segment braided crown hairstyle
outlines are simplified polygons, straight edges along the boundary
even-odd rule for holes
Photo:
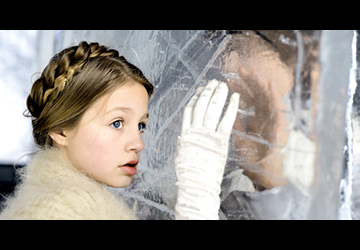
[[[150,98],[153,91],[152,85],[138,68],[130,63],[114,49],[109,49],[96,43],[88,43],[84,41],[78,45],[65,49],[54,56],[50,61],[43,71],[40,77],[34,82],[30,93],[27,99],[27,103],[28,113],[24,115],[32,118],[33,135],[36,143],[42,148],[54,145],[49,133],[57,129],[71,128],[75,127],[86,110],[98,99],[112,90],[132,80],[144,86]]]

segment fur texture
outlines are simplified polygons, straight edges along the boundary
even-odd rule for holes
[[[6,201],[4,209],[0,215],[0,219],[50,219],[63,219],[68,220],[83,219],[87,220],[94,219],[135,219],[135,212],[127,207],[120,197],[117,197],[109,191],[105,185],[97,182],[66,162],[58,149],[50,148],[39,152],[33,159],[20,175],[22,181],[17,187],[13,196]]]

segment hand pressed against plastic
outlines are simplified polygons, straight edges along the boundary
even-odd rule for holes
[[[222,187],[220,187],[227,157],[229,137],[234,123],[239,102],[239,94],[235,93],[231,96],[229,105],[221,122],[219,120],[227,98],[228,92],[228,86],[224,83],[220,83],[216,80],[211,80],[205,88],[199,88],[195,95],[191,98],[184,111],[181,134],[178,141],[178,154],[175,160],[178,180],[178,191],[177,202],[175,210],[175,215],[177,219],[218,219],[218,212],[220,204],[220,200],[219,195]]]

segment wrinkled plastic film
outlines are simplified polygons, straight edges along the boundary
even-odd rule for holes
[[[124,189],[112,189],[132,205],[136,203],[138,218],[143,219],[173,219],[177,192],[174,162],[177,150],[177,138],[180,134],[184,107],[198,88],[214,78],[226,82],[230,90],[228,97],[234,92],[240,93],[240,103],[235,123],[231,134],[229,151],[221,188],[220,219],[281,219],[336,218],[339,204],[339,185],[344,173],[343,153],[346,103],[349,78],[352,32],[342,31],[272,31],[251,30],[207,31],[94,31],[55,31],[54,54],[68,46],[73,46],[83,40],[94,41],[113,47],[132,63],[140,68],[156,88],[149,104],[149,117],[148,128],[143,137],[146,146],[142,153],[137,174],[130,186]]]
[[[332,134],[334,145],[326,148],[328,154],[337,156],[336,162],[342,161],[342,152],[336,153],[343,146],[345,110],[345,102],[348,81],[343,71],[338,74],[340,83],[332,85],[333,100],[322,94],[327,92],[325,83],[321,82],[323,65],[322,54],[331,53],[324,48],[332,41],[321,44],[323,37],[329,35],[324,31],[239,31],[63,31],[61,35],[62,47],[73,45],[81,40],[96,41],[114,47],[131,62],[138,66],[155,86],[155,91],[149,105],[149,128],[143,136],[146,146],[142,154],[138,174],[131,185],[119,192],[131,204],[137,201],[138,216],[142,219],[173,219],[177,191],[174,167],[174,159],[176,155],[177,137],[180,133],[184,107],[199,86],[203,86],[213,78],[226,82],[230,88],[229,95],[235,91],[241,94],[237,118],[231,135],[229,152],[222,185],[220,215],[222,219],[302,219],[316,217],[314,205],[322,190],[330,189],[332,194],[337,195],[341,171],[334,170],[340,166],[335,164],[324,170],[319,160],[322,156],[319,150],[319,144],[330,142],[326,140],[319,142],[318,126],[331,126],[333,117],[323,115],[337,109],[336,118],[341,120],[333,125],[339,135]],[[327,178],[335,183],[327,188],[324,180],[317,178]],[[328,206],[337,208],[337,200],[333,198]],[[330,173],[321,177],[324,171]],[[327,70],[326,74],[336,74]],[[324,138],[330,135],[320,134]],[[327,218],[334,218],[333,213]]]

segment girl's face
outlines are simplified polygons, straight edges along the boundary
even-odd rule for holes
[[[144,86],[136,82],[130,81],[95,102],[84,114],[77,127],[66,132],[67,142],[65,148],[65,155],[70,162],[76,167],[80,169],[97,181],[112,187],[125,187],[129,185],[133,176],[136,172],[136,166],[140,157],[140,153],[144,148],[144,144],[142,140],[142,134],[146,126],[148,119],[148,94]]]

